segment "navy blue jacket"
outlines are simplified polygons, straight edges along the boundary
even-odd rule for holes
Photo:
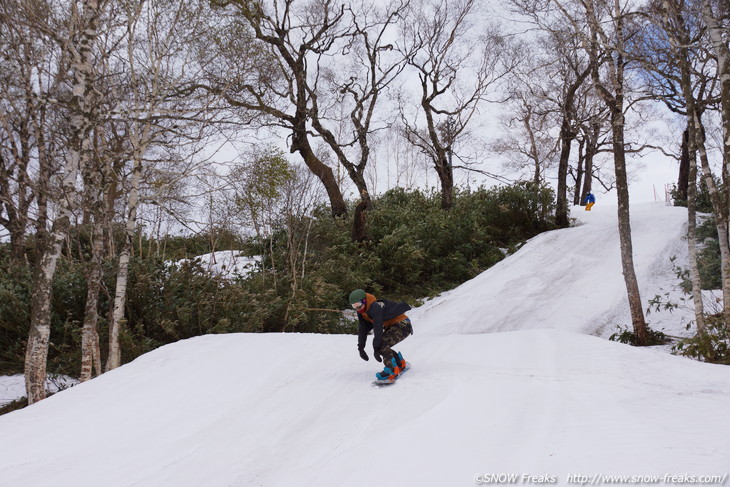
[[[374,353],[378,353],[382,345],[382,338],[385,326],[389,324],[388,322],[400,317],[411,308],[406,302],[395,302],[387,300],[377,300],[369,304],[363,313],[357,312],[359,321],[358,332],[358,349],[364,350],[368,333],[372,330],[374,334],[373,345]],[[370,322],[363,314],[372,320]],[[403,319],[407,318],[404,315]]]

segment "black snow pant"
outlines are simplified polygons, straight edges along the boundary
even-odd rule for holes
[[[397,362],[397,351],[393,350],[392,347],[399,343],[413,333],[413,331],[410,319],[406,318],[407,319],[387,327],[384,330],[380,353],[383,359],[384,366],[392,367],[391,359],[395,358]]]

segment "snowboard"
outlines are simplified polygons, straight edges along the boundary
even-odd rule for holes
[[[375,386],[385,386],[394,384],[402,377],[405,372],[409,370],[411,366],[410,362],[406,362],[406,366],[405,367],[398,376],[394,377],[396,378],[392,380],[383,380],[377,379],[371,383]]]

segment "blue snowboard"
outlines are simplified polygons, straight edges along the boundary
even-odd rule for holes
[[[373,385],[378,386],[384,386],[391,385],[398,381],[403,374],[408,370],[409,370],[411,366],[410,362],[406,362],[406,366],[405,367],[398,376],[397,376],[392,380],[386,380],[388,379],[383,380],[377,379],[373,381]]]

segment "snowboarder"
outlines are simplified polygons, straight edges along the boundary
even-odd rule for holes
[[[591,211],[592,206],[594,205],[596,200],[594,195],[590,192],[589,192],[586,197],[584,201],[585,204],[586,202],[586,206],[585,211]]]
[[[375,359],[379,362],[383,362],[385,366],[384,370],[376,374],[377,379],[381,381],[394,381],[407,365],[400,352],[397,352],[391,348],[413,333],[411,321],[404,313],[412,308],[406,302],[395,302],[387,300],[378,300],[374,295],[367,293],[361,289],[355,289],[349,296],[349,302],[357,312],[359,324],[358,329],[358,348],[360,356],[363,360],[369,360],[365,347],[368,333],[372,330],[374,334],[373,347]]]

